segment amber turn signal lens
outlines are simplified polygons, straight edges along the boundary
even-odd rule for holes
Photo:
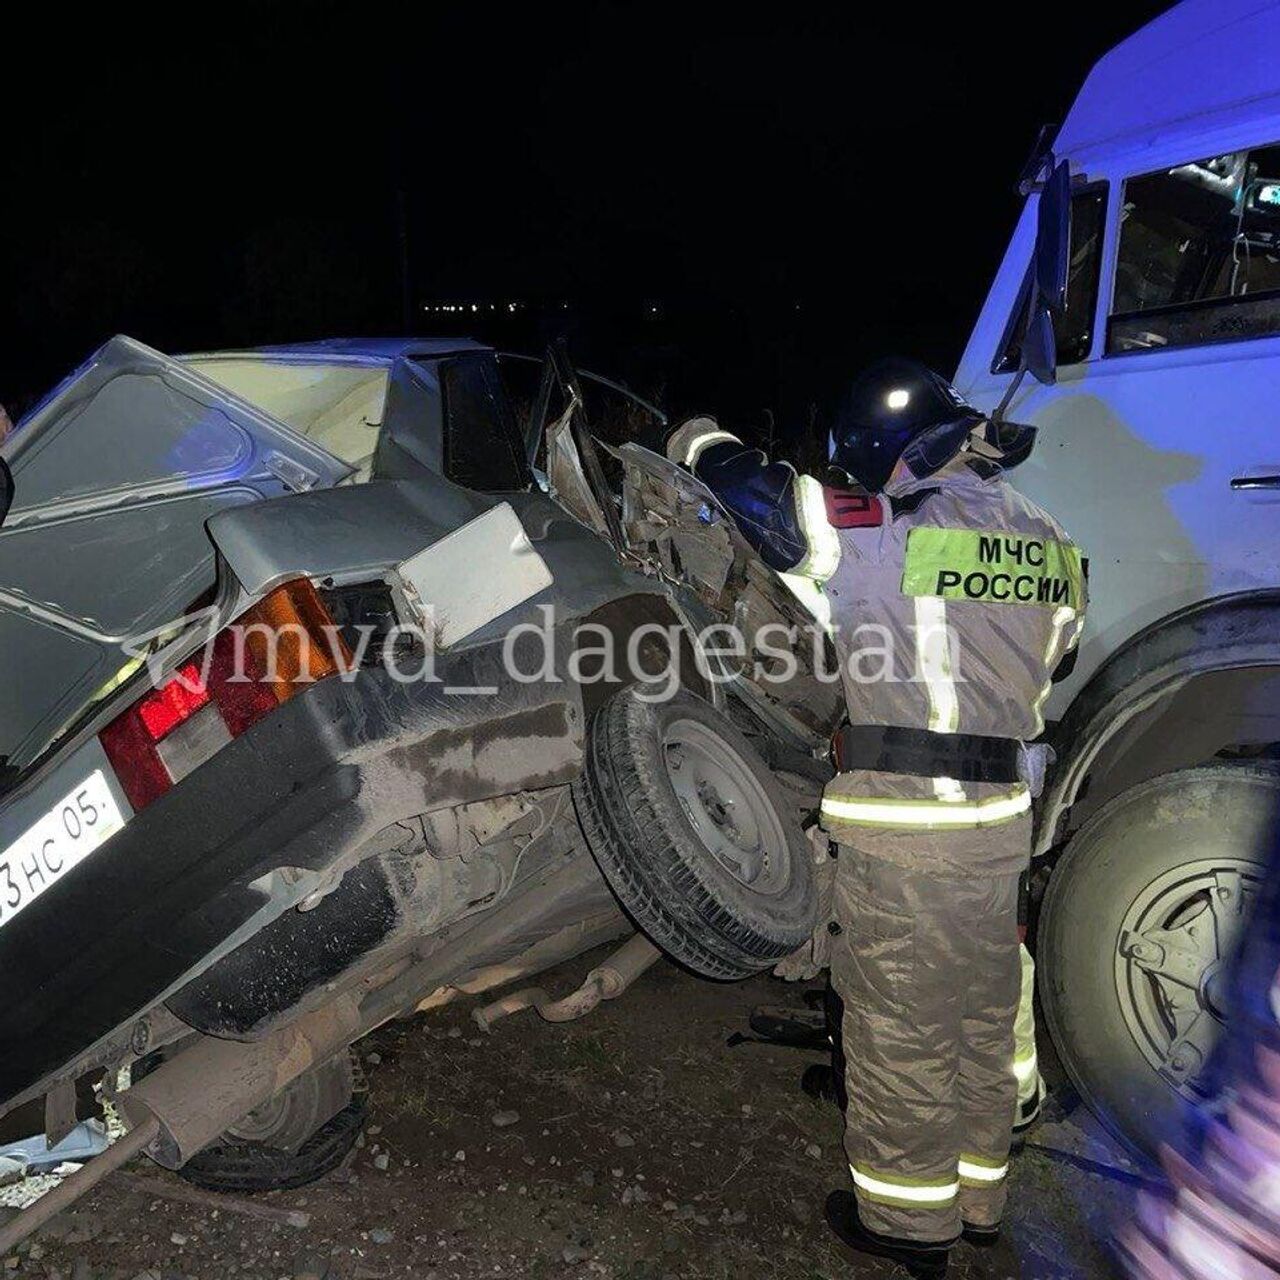
[[[311,581],[300,578],[280,586],[237,620],[233,627],[242,636],[246,654],[271,689],[277,702],[282,704],[315,681],[353,668],[353,655]]]
[[[353,655],[311,582],[301,578],[278,588],[216,636],[208,658],[187,663],[174,678],[133,705],[102,730],[100,742],[135,812],[142,810],[234,739],[314,682],[354,668]],[[222,733],[208,723],[179,753],[165,752],[164,745],[212,714],[221,719]]]

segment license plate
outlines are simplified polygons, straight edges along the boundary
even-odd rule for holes
[[[43,892],[98,848],[126,822],[101,770],[95,770],[15,841],[0,853],[0,927],[4,926]]]

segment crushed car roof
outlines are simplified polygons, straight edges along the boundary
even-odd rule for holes
[[[434,357],[469,351],[487,351],[493,348],[469,338],[396,337],[335,337],[305,342],[274,344],[242,349],[221,349],[191,354],[183,358],[190,359],[214,356],[251,356],[255,355],[307,359],[330,357],[352,362],[389,363],[402,356],[411,355]]]

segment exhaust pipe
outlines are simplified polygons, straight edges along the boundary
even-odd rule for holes
[[[473,1012],[472,1016],[478,1027],[487,1034],[498,1019],[532,1006],[545,1021],[561,1023],[579,1019],[593,1011],[602,1001],[618,997],[642,974],[655,963],[662,953],[643,934],[637,933],[603,964],[591,971],[578,989],[562,999],[553,1001],[543,988],[526,988],[503,997]]]
[[[71,1205],[105,1178],[132,1158],[158,1137],[160,1130],[159,1122],[152,1116],[116,1141],[110,1148],[70,1175],[0,1229],[0,1255],[8,1255],[14,1247],[57,1214]]]
[[[362,1031],[358,1005],[346,996],[258,1042],[241,1043],[201,1035],[169,1061],[112,1100],[131,1128],[120,1139],[0,1228],[0,1257],[139,1153],[144,1153],[161,1166],[175,1170],[226,1130],[297,1077],[347,1047]]]
[[[259,1042],[236,1042],[204,1036],[112,1100],[132,1127],[152,1117],[159,1121],[161,1131],[146,1153],[161,1166],[176,1170],[226,1130],[297,1077],[326,1061],[360,1035],[361,1025],[357,1002],[347,996],[304,1016]]]

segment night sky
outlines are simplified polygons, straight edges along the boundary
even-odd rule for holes
[[[1165,6],[1156,4],[956,6],[949,14],[921,5],[623,6],[366,3],[118,8],[86,21],[73,9],[51,6],[26,35],[12,25],[4,48],[1,402],[19,408],[116,331],[172,352],[359,332],[469,333],[529,352],[562,326],[580,362],[629,381],[675,410],[711,409],[751,431],[773,416],[783,436],[800,431],[839,381],[873,356],[898,351],[953,369],[1017,212],[1012,185],[1043,121],[1060,120],[1095,57]],[[522,301],[520,313],[427,314],[424,303]]]

